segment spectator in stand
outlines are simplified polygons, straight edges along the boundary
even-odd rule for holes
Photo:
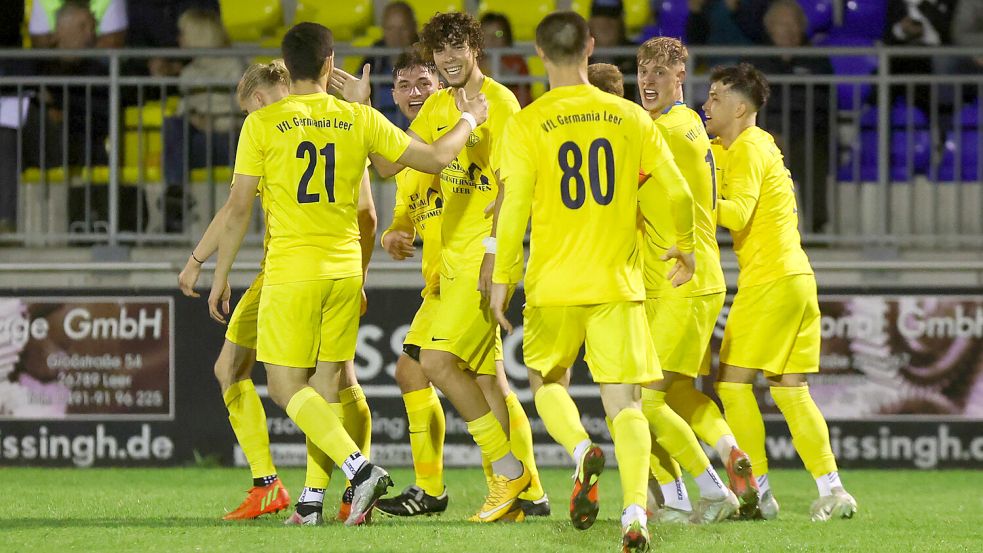
[[[176,116],[167,118],[163,121],[163,166],[167,189],[166,193],[167,211],[166,225],[169,232],[180,232],[182,228],[182,200],[187,169],[230,164],[230,152],[235,148],[234,123],[239,110],[235,104],[232,89],[246,67],[244,59],[237,57],[197,56],[181,70],[180,77],[183,96]],[[218,12],[194,8],[183,12],[178,21],[179,35],[178,42],[181,48],[227,48],[231,44]],[[195,84],[202,80],[219,80],[227,82],[228,86]]]
[[[500,48],[511,47],[513,43],[512,29],[509,20],[504,14],[490,12],[483,15],[480,20],[484,41],[485,52],[490,48]],[[492,71],[491,62],[487,54],[481,59],[481,69],[484,74],[494,76],[498,81],[500,76],[529,76],[529,70],[524,57],[517,54],[503,55],[500,60],[499,72],[497,74]],[[531,92],[528,84],[514,84],[509,86],[522,107],[531,103]]]
[[[957,0],[951,33],[953,45],[964,47],[974,47],[983,49],[983,0]],[[952,72],[966,73],[973,74],[983,72],[983,53],[978,56],[964,59],[953,68]]]
[[[951,33],[956,0],[888,0],[887,11],[887,25],[884,36],[884,44],[889,45],[938,47],[951,44]],[[906,74],[931,74],[933,70],[933,61],[930,56],[922,57],[891,57],[890,73],[901,75]],[[930,109],[930,87],[923,85],[914,87],[914,103],[923,109]],[[892,101],[899,99],[907,100],[906,85],[895,85],[891,91]]]
[[[127,10],[125,0],[92,0],[84,3],[91,12],[96,22],[96,38],[95,47],[102,48],[119,48],[123,46],[128,24]],[[56,20],[59,10],[71,0],[34,0],[29,25],[29,30],[33,48],[46,48],[57,47],[55,34]]]
[[[595,41],[595,54],[590,57],[589,64],[600,63],[608,63],[618,67],[621,72],[626,75],[635,75],[636,63],[634,54],[628,55],[601,55],[596,53],[597,49],[617,47],[631,47],[635,46],[626,36],[623,5],[621,0],[594,0],[591,6],[589,24],[591,34]],[[637,87],[633,84],[625,83],[625,98],[634,101],[638,100]]]
[[[785,85],[773,84],[762,125],[774,135],[782,150],[803,204],[800,216],[808,232],[822,232],[828,222],[827,195],[827,180],[829,173],[828,149],[831,125],[829,119],[829,87],[825,85],[812,85],[812,105],[807,104],[809,85]],[[809,46],[806,34],[807,22],[805,14],[797,0],[773,0],[763,19],[769,43],[782,49]],[[829,75],[833,72],[828,57],[794,56],[776,56],[755,59],[755,65],[767,75]],[[811,164],[808,158],[811,151]]]
[[[17,195],[17,165],[16,160],[17,128],[16,123],[10,126],[4,126],[5,121],[0,121],[0,234],[14,231],[16,227]],[[10,9],[0,21],[0,48],[22,48],[21,23],[24,19],[24,2],[14,2]],[[16,87],[10,88],[0,87],[0,106],[18,106]],[[0,70],[0,76],[17,74],[11,61],[5,61]]]
[[[126,0],[129,23],[125,42],[126,46],[136,48],[178,48],[178,21],[181,14],[192,8],[213,11],[220,14],[219,0]],[[184,59],[149,58],[127,60],[124,72],[130,75],[178,76],[184,65],[191,60]]]
[[[418,41],[418,26],[412,7],[404,1],[394,1],[385,6],[382,18],[383,38],[375,43],[374,47],[398,48],[403,51]],[[389,56],[378,56],[367,58],[362,62],[371,64],[371,74],[376,75],[385,75],[385,84],[374,85],[372,102],[373,106],[387,117],[393,123],[403,129],[408,127],[409,121],[400,111],[392,97],[391,79],[393,63],[398,55]]]
[[[739,45],[766,44],[768,40],[763,24],[763,16],[771,0],[688,0],[689,16],[687,21],[686,40],[687,44],[726,45]]]

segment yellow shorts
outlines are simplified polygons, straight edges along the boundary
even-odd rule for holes
[[[263,286],[263,272],[260,272],[250,286],[243,294],[236,305],[229,321],[225,338],[240,347],[255,350],[257,342],[257,328],[260,299]]]
[[[663,371],[669,371],[694,378],[700,375],[709,374],[710,364],[710,342],[718,315],[724,303],[726,291],[715,294],[693,297],[663,297],[645,300],[645,308],[650,332]]]
[[[523,352],[526,366],[539,372],[545,377],[554,371],[565,372],[575,361],[582,345],[586,344],[586,358],[593,380],[598,383],[646,383],[662,378],[659,361],[650,337],[643,302],[621,302],[586,306],[552,306],[536,307],[528,306],[524,309]]]
[[[820,315],[815,275],[805,274],[788,276],[769,283],[739,289],[729,313],[720,355],[720,363],[751,369],[759,369],[767,373],[779,375],[787,373],[793,374],[818,372],[821,340]]]
[[[425,344],[421,345],[421,349],[443,351],[452,353],[462,360],[461,368],[485,375],[495,375],[495,348],[501,345],[501,335],[498,325],[488,308],[482,304],[481,296],[477,289],[479,271],[475,270],[473,277],[460,274],[451,279],[441,274],[440,285],[440,304],[435,312],[428,336],[423,340]]]
[[[430,332],[431,325],[434,320],[441,303],[439,294],[430,293],[424,298],[411,323],[410,328],[405,337],[403,344],[416,346],[422,349],[424,344],[429,342],[431,337]]]
[[[277,365],[301,368],[313,368],[317,361],[339,362],[353,359],[356,347],[361,301],[362,277],[357,276],[335,280],[316,280],[264,286],[260,297],[257,351],[257,360]]]

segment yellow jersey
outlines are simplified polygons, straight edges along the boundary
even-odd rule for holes
[[[754,126],[744,130],[730,146],[724,150],[720,183],[720,198],[718,202],[718,223],[731,230],[739,268],[738,287],[744,287],[768,283],[783,277],[798,274],[814,274],[809,260],[801,245],[793,180],[784,164],[782,154],[771,135],[758,127]]]
[[[399,230],[420,237],[423,242],[423,248],[421,265],[425,286],[422,292],[423,297],[439,291],[441,256],[441,219],[443,208],[443,199],[439,188],[437,176],[406,168],[399,172],[395,177],[397,187],[392,225],[382,234],[382,241],[388,233]]]
[[[676,164],[690,188],[695,206],[695,255],[698,267],[691,281],[675,289],[666,277],[674,261],[662,261],[661,256],[674,244],[676,236],[669,204],[648,197],[659,192],[656,187],[644,186],[638,191],[645,230],[644,274],[647,297],[654,298],[666,296],[693,297],[726,291],[726,284],[720,262],[720,255],[716,237],[717,178],[711,144],[700,116],[682,103],[676,103],[655,120],[656,125],[671,150]]]
[[[235,163],[235,173],[263,178],[260,191],[267,207],[267,229],[269,236],[265,265],[265,283],[276,284],[323,279],[340,279],[362,275],[357,212],[360,183],[369,153],[376,153],[391,161],[396,161],[408,147],[410,138],[373,108],[339,100],[323,92],[305,95],[290,95],[249,115],[245,120],[239,140]]]
[[[492,149],[500,137],[506,121],[521,108],[514,95],[508,88],[485,76],[480,91],[488,100],[488,119],[471,134],[466,145],[451,164],[440,172],[440,187],[445,201],[441,225],[442,231],[442,272],[450,278],[463,271],[472,271],[476,276],[485,252],[482,240],[491,235],[492,219],[484,211],[497,198],[498,186],[491,163]],[[432,143],[454,127],[462,116],[455,104],[454,89],[446,88],[431,95],[425,102],[409,129],[423,140]]]
[[[666,144],[647,112],[636,104],[586,84],[554,88],[510,119],[496,153],[495,166],[500,168],[505,195],[498,222],[498,251],[493,278],[496,283],[516,284],[521,279],[524,235],[531,214],[530,257],[525,282],[527,306],[570,306],[644,300],[645,292],[642,271],[642,243],[637,221],[639,205],[639,175],[655,174],[657,181],[644,184],[668,193],[677,208],[673,213],[683,251],[692,251],[693,221],[692,198]]]

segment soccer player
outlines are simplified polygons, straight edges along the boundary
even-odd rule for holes
[[[807,374],[818,372],[820,349],[820,316],[815,275],[801,244],[793,183],[772,136],[756,125],[756,114],[767,102],[769,90],[765,77],[749,64],[714,69],[708,99],[704,105],[708,131],[715,136],[723,155],[717,214],[717,222],[731,231],[739,267],[738,291],[728,317],[720,355],[720,371],[717,387],[729,424],[742,447],[748,452],[761,491],[760,516],[775,519],[779,509],[768,481],[764,423],[751,386],[760,372],[768,380],[773,399],[787,420],[796,450],[818,485],[819,497],[811,507],[813,521],[852,517],[857,508],[855,500],[843,488],[831,448],[827,424],[808,391]]]
[[[589,85],[587,77],[587,59],[594,47],[586,20],[573,12],[556,12],[543,19],[536,29],[536,48],[545,65],[551,90],[510,119],[494,161],[500,169],[504,196],[499,219],[491,304],[494,315],[506,331],[512,328],[504,314],[510,289],[523,278],[523,238],[531,215],[530,257],[525,279],[524,354],[539,414],[551,436],[566,448],[577,464],[570,512],[575,528],[591,527],[598,513],[597,479],[604,467],[604,453],[590,440],[579,419],[577,409],[564,387],[556,382],[569,368],[586,340],[586,356],[594,381],[599,383],[605,411],[611,417],[623,491],[622,544],[625,551],[648,550],[645,508],[651,444],[648,424],[638,402],[638,384],[659,379],[661,371],[648,331],[643,302],[642,247],[637,225],[639,174],[654,177],[646,184],[662,191],[657,201],[669,201],[676,230],[672,280],[679,286],[693,276],[693,199],[660,133],[643,108]]]
[[[588,73],[588,81],[594,86],[605,92],[615,95],[619,97],[624,97],[624,88],[623,75],[618,67],[612,64],[604,63],[595,63],[589,65],[587,69]]]
[[[255,361],[258,305],[263,282],[263,265],[260,272],[239,301],[230,319],[225,342],[213,368],[230,414],[228,418],[253,473],[254,485],[239,508],[224,516],[226,520],[252,519],[267,513],[275,513],[289,505],[289,496],[276,475],[269,448],[269,437],[263,407],[250,377]],[[267,64],[255,64],[247,68],[237,88],[237,98],[241,108],[248,114],[288,96],[289,75],[281,59]],[[363,450],[368,450],[371,433],[371,414],[355,375],[353,361],[347,361],[342,379],[339,403],[331,403],[332,408],[344,422],[346,430]],[[301,512],[316,506],[316,513],[300,515],[307,524],[320,523],[323,492],[329,478],[331,462],[308,441],[307,479],[298,508]],[[203,263],[217,248],[225,211],[223,206],[216,214],[179,276],[179,286],[188,297],[198,297],[194,291]],[[360,190],[358,211],[359,239],[363,253],[363,276],[366,271],[375,234],[376,220],[368,175],[364,172]],[[316,379],[311,384],[322,394],[334,394],[336,390],[325,390]],[[343,497],[341,520],[347,518]],[[321,499],[314,506],[312,500],[319,492]],[[268,231],[264,237],[264,252],[269,239]],[[298,518],[295,513],[288,521]]]
[[[233,187],[229,200],[209,302],[210,316],[223,323],[227,312],[227,277],[249,222],[253,203],[262,179],[262,194],[268,208],[269,241],[258,317],[257,360],[266,363],[269,393],[318,449],[340,466],[353,487],[352,504],[346,525],[360,525],[391,483],[388,473],[365,458],[327,402],[309,383],[311,377],[337,378],[354,354],[362,295],[362,253],[358,243],[357,205],[361,178],[370,152],[424,171],[437,171],[451,160],[486,114],[487,106],[482,97],[470,100],[462,93],[457,98],[463,113],[443,140],[430,145],[413,142],[375,110],[329,97],[325,91],[334,60],[332,33],[325,27],[312,23],[300,23],[287,32],[282,41],[283,58],[290,74],[290,96],[247,115],[239,141]]]
[[[498,196],[498,178],[489,158],[507,120],[520,108],[511,90],[482,74],[479,66],[483,37],[478,21],[466,13],[438,13],[423,27],[420,44],[424,57],[432,60],[450,87],[430,95],[407,132],[417,141],[429,143],[442,136],[460,115],[453,101],[454,91],[462,90],[471,95],[481,93],[488,99],[489,120],[473,134],[455,160],[441,171],[439,183],[444,201],[441,229],[440,303],[421,347],[420,362],[426,378],[445,394],[467,423],[468,428],[482,452],[483,458],[490,462],[489,493],[482,507],[470,520],[486,523],[504,518],[514,521],[522,511],[519,495],[534,500],[544,495],[534,476],[532,448],[521,447],[522,442],[510,443],[510,412],[496,375],[496,349],[502,341],[498,327],[487,311],[487,297],[494,254],[494,219],[487,212]],[[373,159],[383,176],[395,173],[398,167],[389,168]]]
[[[694,519],[703,522],[719,522],[734,514],[738,507],[737,493],[749,511],[757,508],[758,492],[747,455],[738,448],[734,435],[714,402],[695,388],[695,377],[709,372],[711,336],[727,292],[716,239],[716,171],[710,142],[700,116],[682,101],[688,51],[678,39],[667,37],[648,39],[638,50],[638,79],[642,106],[647,110],[665,139],[694,197],[696,229],[695,244],[701,270],[686,285],[675,287],[665,276],[671,267],[663,259],[675,239],[667,204],[643,200],[656,189],[642,187],[640,204],[645,226],[645,260],[646,310],[650,330],[665,378],[645,385],[642,391],[643,410],[659,443],[674,460],[667,471],[658,463],[652,464],[666,502],[658,517],[665,521],[683,521],[692,508],[679,475],[677,460],[696,481],[702,494]],[[706,442],[715,448],[725,466],[733,493],[725,489],[694,434],[694,430]]]

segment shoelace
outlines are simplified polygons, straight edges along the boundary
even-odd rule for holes
[[[489,490],[489,493],[486,499],[486,504],[492,504],[499,501],[505,494],[507,489],[508,478],[507,477],[495,475],[492,480],[492,485]]]

